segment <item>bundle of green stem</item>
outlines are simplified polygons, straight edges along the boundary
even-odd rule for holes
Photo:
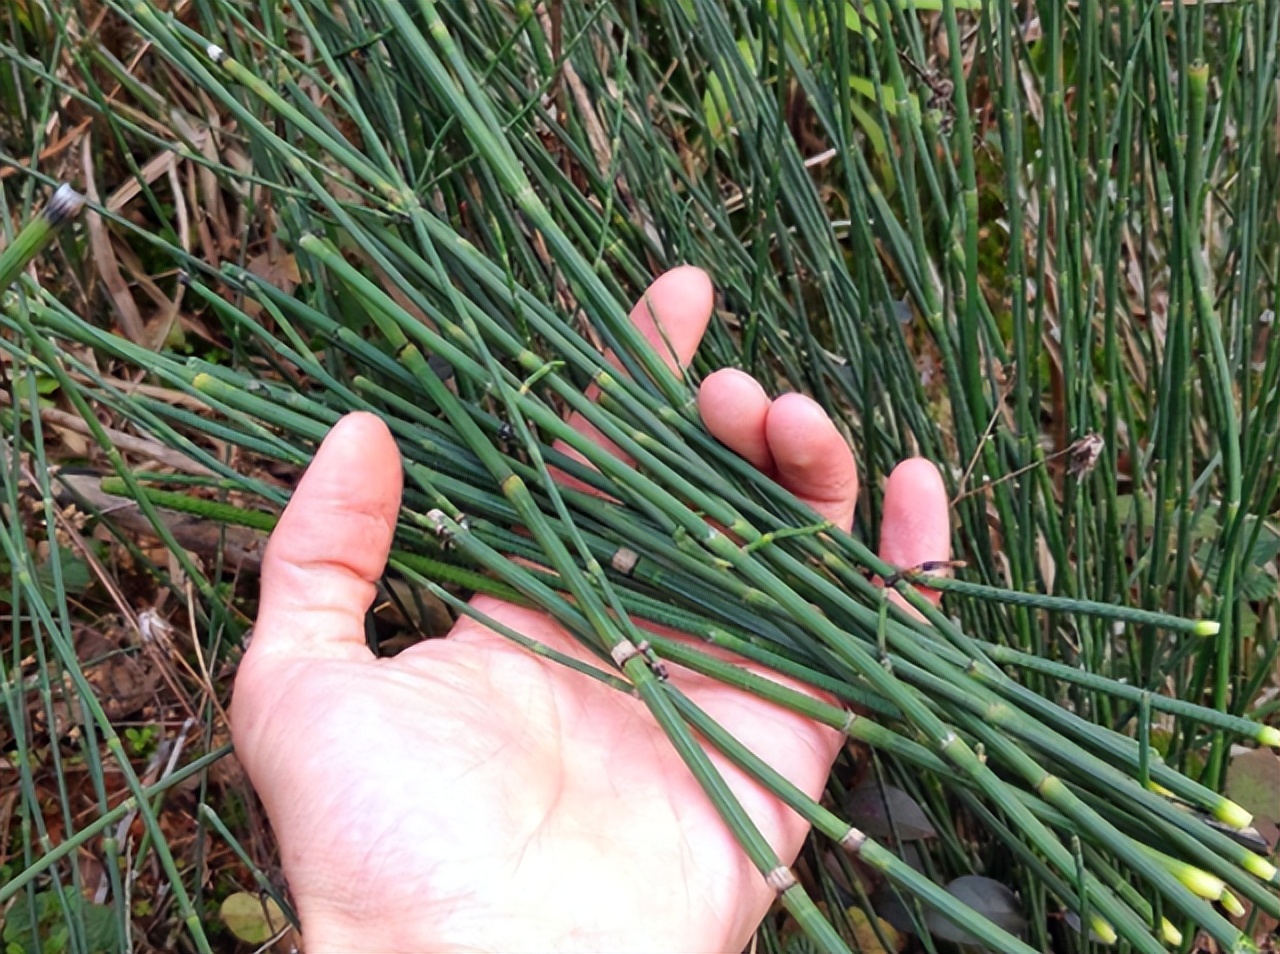
[[[1013,294],[1012,348],[980,292],[976,158],[961,57],[953,57],[952,116],[922,105],[903,63],[925,62],[919,13],[910,3],[653,4],[647,30],[634,6],[557,7],[554,23],[532,5],[303,1],[283,12],[204,3],[200,31],[144,2],[116,10],[233,124],[253,161],[250,175],[212,161],[191,144],[172,147],[269,210],[304,279],[292,292],[236,263],[214,268],[172,234],[136,233],[184,270],[185,302],[219,321],[231,349],[228,362],[157,352],[89,323],[26,278],[3,301],[4,348],[29,381],[51,376],[84,417],[117,472],[110,489],[135,498],[182,561],[158,507],[269,528],[270,514],[228,506],[129,468],[94,415],[95,404],[182,452],[216,477],[203,482],[284,503],[279,489],[229,465],[213,445],[299,466],[342,412],[367,409],[387,420],[404,453],[407,488],[391,570],[467,614],[459,587],[541,607],[597,652],[609,682],[641,697],[783,904],[820,949],[848,950],[849,926],[830,924],[731,797],[698,740],[721,751],[877,876],[998,952],[1048,950],[1045,917],[1014,938],[827,805],[809,799],[733,739],[662,675],[664,660],[744,689],[848,734],[894,779],[977,820],[984,844],[1006,848],[1032,909],[1073,912],[1087,928],[1072,949],[1115,940],[1154,953],[1203,931],[1225,951],[1254,950],[1250,937],[1215,908],[1280,915],[1276,868],[1235,835],[1251,817],[1216,791],[1228,742],[1280,745],[1280,732],[1248,719],[1233,581],[1262,530],[1245,505],[1275,490],[1265,454],[1277,435],[1275,399],[1244,407],[1262,422],[1243,447],[1228,351],[1254,340],[1222,329],[1196,233],[1205,178],[1203,128],[1205,77],[1190,71],[1172,99],[1164,30],[1187,31],[1187,11],[1110,14],[1085,0],[1076,12],[1086,80],[1101,79],[1103,54],[1124,51],[1117,106],[1091,91],[1077,110],[1116,111],[1070,146],[1061,86],[1062,9],[1046,14],[1047,163],[1079,189],[1089,153],[1108,155],[1134,138],[1137,84],[1155,84],[1148,129],[1172,194],[1180,330],[1160,379],[1171,401],[1198,366],[1220,427],[1222,540],[1214,570],[1220,620],[1121,605],[1133,580],[1156,584],[1180,564],[1130,567],[1121,529],[1164,540],[1171,500],[1194,453],[1160,417],[1156,527],[1134,506],[1123,516],[1114,491],[1119,441],[1139,442],[1131,396],[1100,407],[1092,378],[1094,323],[1112,322],[1119,294],[1108,269],[1103,310],[1074,299],[1059,328],[1072,426],[1107,433],[1097,479],[1113,489],[1097,503],[1088,471],[1072,475],[1060,501],[1036,439],[1045,312]],[[979,580],[1010,580],[1013,589],[896,571],[708,436],[691,401],[697,371],[728,362],[810,390],[857,433],[868,484],[909,446],[1024,479],[996,483],[989,495],[1009,552],[1004,575],[982,501],[961,501],[962,547]],[[674,375],[632,327],[623,305],[653,265],[715,249],[708,266],[749,317],[716,322],[688,380]],[[1011,232],[1020,237],[1019,24],[1008,1],[976,20],[1000,93]],[[838,155],[849,219],[836,230],[785,119],[788,96],[800,93]],[[1257,3],[1220,26],[1265,77],[1233,97],[1258,124],[1275,71],[1276,3]],[[902,334],[901,308],[916,309],[948,373],[951,441],[941,439]],[[124,139],[155,139],[144,110],[163,111],[161,93],[132,84],[140,109],[108,106],[97,84],[78,96]],[[101,360],[131,364],[208,411],[122,390],[85,357],[85,345]],[[725,656],[657,635],[651,624],[674,628],[831,694],[831,703],[752,675]],[[1198,781],[1164,760],[1152,724],[1175,727],[1182,751],[1210,748],[1207,774]],[[1002,399],[993,369],[1007,361],[1019,368],[1016,426],[989,439]],[[1091,241],[1116,253],[1127,224],[1127,192],[1098,212]],[[1089,271],[1078,230],[1058,247],[1061,295]],[[1259,300],[1256,214],[1236,293],[1248,308]],[[656,131],[647,111],[671,109],[666,82],[709,92]],[[1061,567],[1056,595],[1035,594],[1040,530]],[[0,275],[16,272],[48,229],[39,223],[0,259]],[[635,463],[623,463],[563,421],[575,410]],[[953,51],[961,48],[962,4],[943,0],[939,24]],[[1069,557],[1094,542],[1104,551],[1099,585]],[[1187,695],[1158,693],[1163,664],[1188,669]],[[944,615],[909,586],[924,578],[952,592]],[[1124,641],[1136,658],[1132,678],[1115,679],[1109,646]],[[662,137],[700,126],[704,152],[684,155]],[[213,618],[221,597],[197,565],[185,562]],[[1255,163],[1240,195],[1256,204],[1269,195]],[[874,577],[888,579],[921,616],[892,605]],[[1019,237],[1010,244],[1009,281],[1026,277]],[[1100,358],[1117,381],[1120,361],[1112,330]],[[1269,349],[1257,394],[1274,384],[1280,363]],[[1070,654],[1042,634],[1067,629],[1080,642]],[[749,182],[736,196],[717,195],[717,162],[724,181]],[[86,69],[126,75],[102,52]],[[569,474],[592,492],[558,485],[554,472]],[[1190,362],[1193,327],[1208,357]],[[1070,514],[1074,545],[1050,510]],[[728,212],[747,210],[746,238]],[[971,850],[952,832],[957,859]]]

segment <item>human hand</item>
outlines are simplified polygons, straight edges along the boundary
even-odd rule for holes
[[[535,656],[465,617],[445,639],[425,641],[391,658],[375,658],[365,646],[364,619],[386,562],[399,509],[402,477],[398,450],[384,424],[369,414],[352,414],[334,426],[296,490],[264,554],[260,616],[236,680],[231,716],[237,753],[262,799],[280,845],[283,866],[303,924],[308,954],[328,951],[740,951],[774,898],[642,703],[591,678]],[[697,400],[709,432],[847,531],[852,523],[858,478],[850,449],[817,403],[793,393],[772,401],[750,376],[727,368],[706,378]],[[815,799],[842,741],[838,734],[752,696],[671,666],[672,680],[726,729]],[[916,459],[896,468],[886,490],[880,555],[899,567],[948,557],[946,494],[933,465]],[[712,286],[699,270],[681,267],[657,280],[632,315],[655,348],[689,361],[712,313]],[[785,862],[795,859],[807,830],[804,821],[712,750],[711,757],[760,830]],[[545,613],[479,596],[477,609],[536,640],[579,658],[592,658]]]

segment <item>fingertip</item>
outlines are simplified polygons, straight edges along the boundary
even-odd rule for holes
[[[887,482],[883,504],[880,555],[885,562],[901,569],[915,567],[927,562],[948,560],[950,556],[950,519],[947,493],[939,470],[933,463],[923,458],[913,458],[901,462],[891,474]],[[935,592],[923,590],[936,603],[941,596]]]
[[[686,366],[691,361],[704,334],[714,306],[714,286],[706,272],[694,266],[684,265],[667,271],[652,283],[630,313],[637,328],[664,361],[674,369]]]
[[[398,463],[399,452],[393,436],[386,422],[376,414],[366,411],[354,411],[346,414],[333,426],[323,440],[317,452],[316,460],[323,454],[329,454],[354,448],[361,454],[395,455]],[[400,467],[395,467],[394,472],[398,482],[400,478]]]
[[[910,481],[916,486],[930,488],[929,492],[946,493],[941,474],[934,462],[922,457],[913,457],[902,460],[890,474],[889,481]]]
[[[403,470],[399,449],[388,426],[382,418],[370,412],[358,411],[346,414],[330,429],[299,483],[293,499],[301,499],[306,506],[335,506],[369,513],[382,518],[392,530],[397,520],[403,484]]]
[[[846,531],[850,529],[858,491],[858,476],[852,450],[821,405],[805,395],[792,393],[780,396],[770,406],[765,425],[767,442],[781,483],[828,519]]]
[[[630,311],[630,318],[636,329],[671,370],[678,372],[692,360],[704,334],[714,306],[714,290],[709,276],[702,270],[693,266],[679,266],[666,272],[653,281]],[[570,427],[620,459],[629,459],[579,412],[568,416]],[[558,471],[554,471],[557,480],[567,486],[590,493],[595,492],[586,484]],[[555,448],[582,463],[586,461],[585,455],[558,439]],[[604,358],[616,368],[624,370],[616,355],[608,350]],[[593,384],[586,392],[587,399],[595,402],[599,391]]]
[[[313,648],[351,643],[363,649],[362,618],[374,596],[374,584],[384,571],[399,512],[403,479],[399,450],[386,424],[374,414],[359,412],[347,415],[331,428],[298,484],[269,541],[263,557],[260,604],[254,645],[295,648],[300,639]]]
[[[698,310],[709,313],[714,305],[714,286],[707,272],[697,266],[689,265],[679,265],[665,272],[652,283],[649,289],[649,298],[660,303],[671,302],[681,302],[691,310],[696,306]]]
[[[763,387],[750,374],[734,368],[724,368],[712,373],[704,379],[697,396],[698,409],[706,427],[713,436],[762,471],[771,472],[774,466],[765,431],[765,424],[771,401]]]

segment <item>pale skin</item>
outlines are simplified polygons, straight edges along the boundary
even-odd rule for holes
[[[398,450],[384,424],[372,415],[352,414],[334,426],[294,493],[264,556],[260,614],[235,684],[231,715],[236,749],[272,822],[309,954],[342,951],[740,951],[774,898],[639,700],[529,653],[468,618],[460,620],[447,638],[423,642],[391,658],[375,658],[366,647],[363,621],[386,563],[403,487]],[[726,368],[703,381],[697,403],[709,432],[835,523],[850,529],[858,490],[854,455],[819,405],[797,393],[772,399],[746,374]],[[811,796],[818,797],[842,741],[838,734],[761,700],[673,667],[671,679],[718,722]],[[903,567],[949,556],[946,494],[935,467],[916,458],[895,468],[885,490],[880,554]],[[690,361],[712,312],[712,288],[706,274],[686,266],[660,277],[631,314],[639,329],[674,364]],[[782,860],[793,861],[808,830],[803,820],[711,751],[728,783]],[[547,615],[488,597],[476,597],[477,609],[540,642],[585,659],[580,645]]]

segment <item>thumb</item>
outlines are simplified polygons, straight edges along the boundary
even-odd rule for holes
[[[363,619],[375,596],[375,584],[385,569],[401,501],[402,473],[399,451],[385,423],[370,413],[353,413],[340,420],[329,432],[296,489],[268,543],[262,563],[260,604],[253,642],[254,652],[302,657],[349,657],[365,655]]]

